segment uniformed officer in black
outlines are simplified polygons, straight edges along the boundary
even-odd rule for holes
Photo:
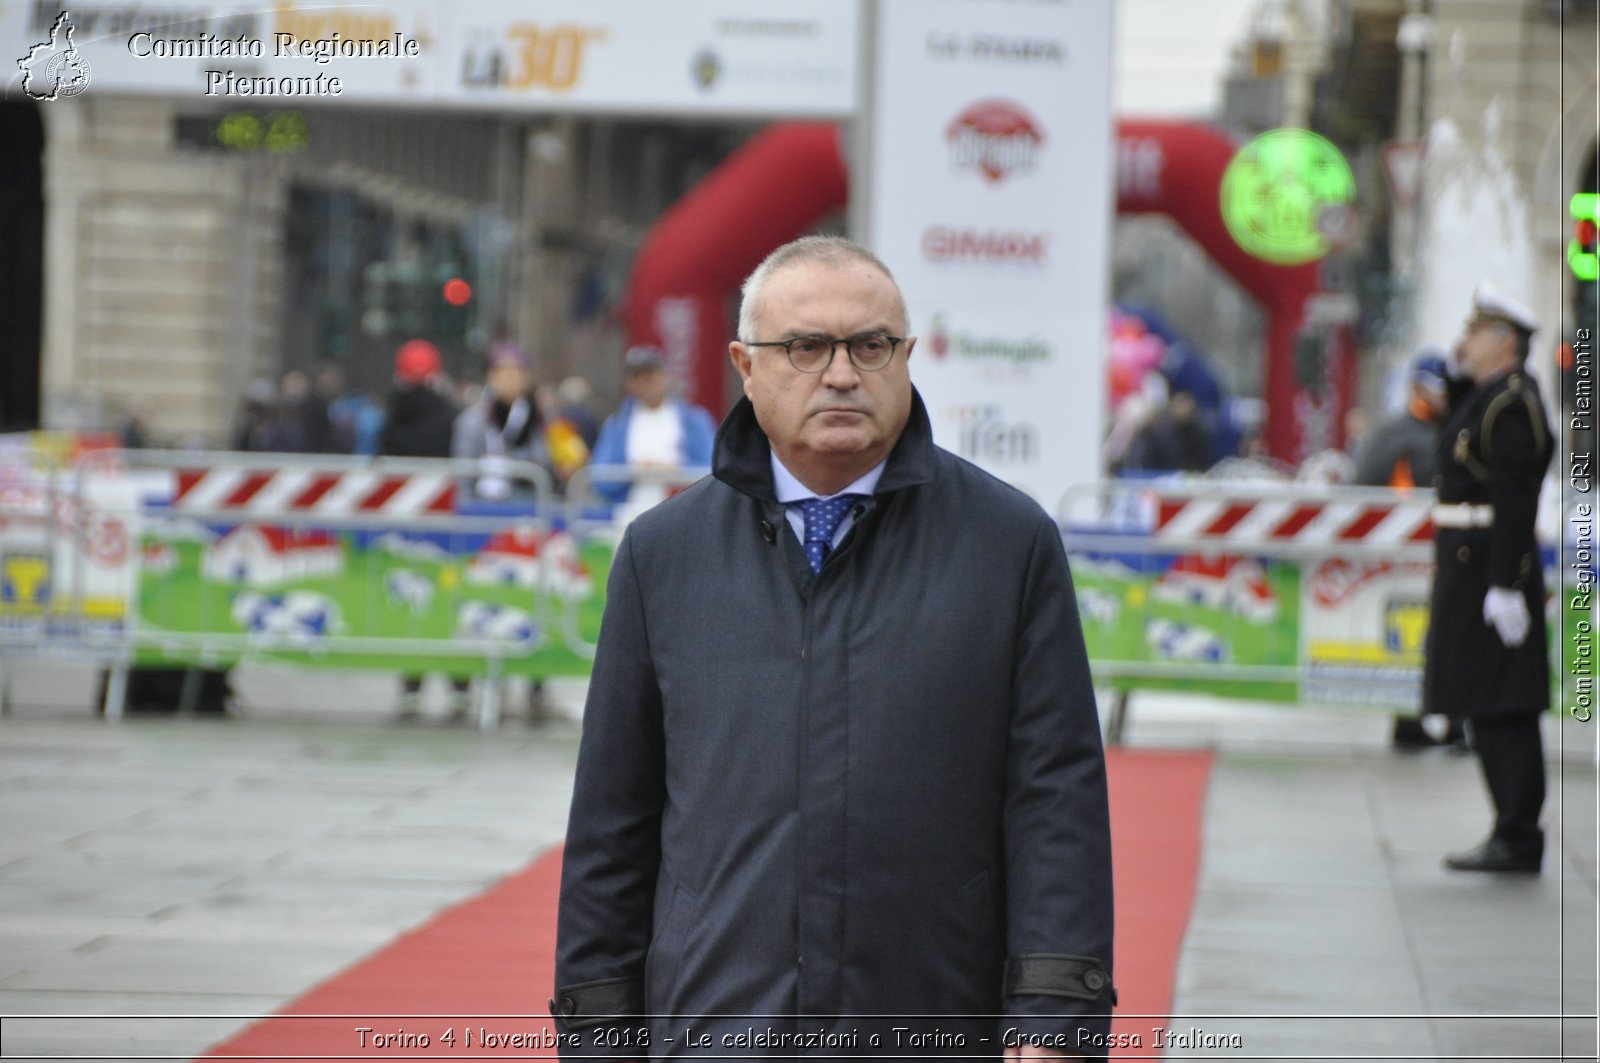
[[[1545,591],[1534,526],[1540,489],[1553,452],[1552,436],[1535,381],[1524,372],[1530,342],[1538,323],[1530,310],[1484,283],[1475,291],[1472,315],[1453,355],[1459,375],[1450,384],[1450,406],[1440,429],[1436,510],[1436,570],[1427,640],[1423,708],[1468,721],[1495,813],[1493,831],[1479,847],[1445,857],[1445,866],[1460,871],[1539,872],[1545,843],[1539,823],[1546,787],[1539,718],[1548,708],[1550,678],[1544,609]]]

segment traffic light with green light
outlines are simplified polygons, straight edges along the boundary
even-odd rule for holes
[[[1569,213],[1575,220],[1573,237],[1567,247],[1567,258],[1574,276],[1581,281],[1594,281],[1600,277],[1600,259],[1597,255],[1597,234],[1600,230],[1600,193],[1579,193],[1572,196],[1569,206]]]

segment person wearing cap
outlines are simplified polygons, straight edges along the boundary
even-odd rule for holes
[[[414,338],[402,344],[395,354],[393,385],[386,400],[383,426],[378,435],[377,453],[385,456],[441,458],[450,456],[451,436],[456,410],[437,385],[443,371],[441,355],[434,343]]]
[[[1406,407],[1371,428],[1357,453],[1354,484],[1365,486],[1387,486],[1403,490],[1418,486],[1431,487],[1435,471],[1438,428],[1446,407],[1448,375],[1444,351],[1426,347],[1413,361],[1407,375]]]
[[[538,464],[548,471],[551,465],[541,413],[534,397],[531,361],[523,349],[512,342],[497,342],[488,351],[485,386],[479,400],[462,410],[455,422],[451,451],[453,457],[480,460],[481,472],[472,485],[476,496],[490,502],[504,501],[516,495],[530,498],[530,488],[511,475],[514,461]]]
[[[442,390],[443,364],[438,348],[428,340],[412,339],[402,344],[395,355],[393,386],[387,398],[383,425],[378,435],[377,452],[379,456],[413,458],[449,458],[456,408]],[[413,721],[421,713],[423,675],[415,673],[402,675],[398,714],[401,721]],[[452,719],[464,720],[469,710],[469,683],[466,679],[452,678],[449,708]]]
[[[614,556],[586,708],[563,860],[553,1010],[565,1034],[562,1057],[758,1056],[893,1057],[1102,1058],[1110,1027],[1112,919],[1111,857],[1104,761],[1095,700],[1066,554],[1056,521],[1025,494],[935,444],[928,410],[910,380],[911,335],[903,295],[880,259],[843,238],[814,236],[777,248],[746,280],[732,360],[745,390],[718,430],[712,472],[630,522]],[[644,1028],[651,1044],[619,1040]]]
[[[708,412],[673,395],[673,382],[658,348],[643,345],[630,348],[622,359],[625,396],[618,410],[603,423],[589,462],[595,466],[657,466],[669,468],[710,468],[715,425]],[[593,484],[597,495],[614,503],[628,502],[631,508],[641,510],[665,497],[665,486],[597,477]]]
[[[1458,377],[1452,381],[1438,445],[1437,504],[1434,511],[1436,571],[1426,640],[1423,711],[1467,720],[1496,817],[1488,838],[1480,846],[1445,857],[1446,867],[1462,871],[1538,873],[1543,862],[1544,836],[1538,822],[1546,793],[1540,718],[1548,708],[1550,678],[1544,606],[1545,594],[1535,523],[1540,488],[1555,447],[1535,380],[1523,371],[1537,320],[1529,309],[1485,283],[1474,293],[1473,312],[1453,354]]]

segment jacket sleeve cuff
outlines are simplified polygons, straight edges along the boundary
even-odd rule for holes
[[[1001,1022],[1001,1034],[1004,1045],[1031,1044],[1056,1051],[1080,1055],[1091,1061],[1104,1059],[1108,1048],[1112,1009],[1117,993],[1103,964],[1091,956],[1064,954],[1023,954],[1007,959],[1003,988],[1007,1015]]]
[[[1007,960],[1003,992],[1007,996],[1053,996],[1088,1001],[1104,1001],[1108,1010],[1117,1003],[1117,994],[1109,974],[1095,957],[1066,954],[1025,954],[1011,957]]]
[[[613,1022],[637,1019],[644,1011],[643,982],[637,978],[621,978],[588,982],[559,988],[550,1003],[551,1014],[568,1030],[582,1030]]]

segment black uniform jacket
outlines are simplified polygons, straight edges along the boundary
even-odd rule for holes
[[[855,524],[815,578],[774,494],[767,441],[744,399],[719,428],[713,473],[632,523],[615,557],[584,725],[562,875],[554,1009],[565,1031],[583,1033],[586,1053],[636,1058],[621,1030],[649,1028],[652,1056],[883,1055],[998,1054],[1008,1029],[1081,1051],[1109,1029],[1112,910],[1109,832],[1101,738],[1070,573],[1057,527],[1031,499],[933,444],[924,404],[914,395],[911,419]]]
[[[1424,710],[1467,718],[1547,709],[1550,679],[1545,614],[1545,592],[1535,528],[1539,491],[1554,448],[1536,383],[1518,370],[1478,386],[1452,385],[1452,404],[1441,427],[1436,484],[1440,504],[1491,505],[1493,520],[1487,527],[1436,528],[1436,569],[1426,649]],[[1483,615],[1484,597],[1491,586],[1519,589],[1524,594],[1531,620],[1529,635],[1521,646],[1507,649]]]

